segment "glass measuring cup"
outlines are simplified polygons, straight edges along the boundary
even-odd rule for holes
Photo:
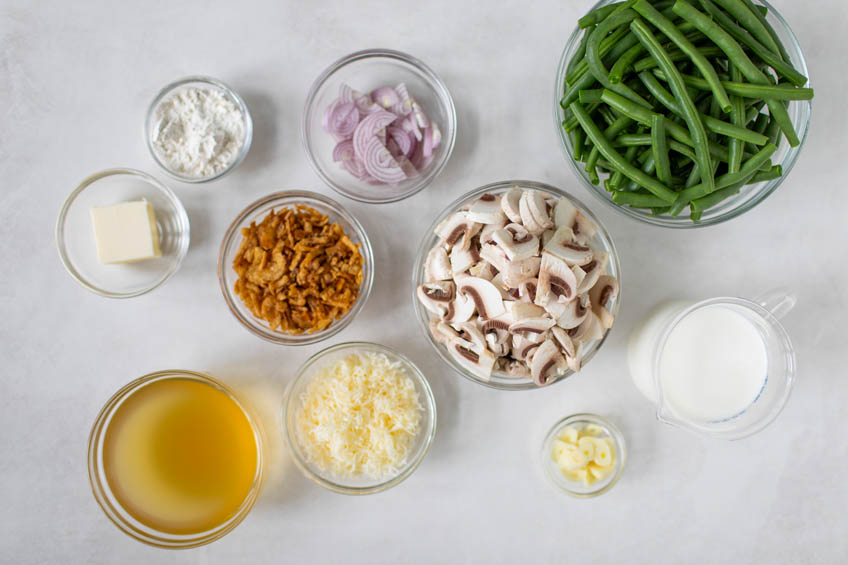
[[[633,382],[643,394],[656,405],[656,414],[659,421],[703,435],[731,440],[746,437],[761,430],[774,420],[784,407],[794,383],[796,368],[794,351],[786,331],[778,320],[794,307],[796,299],[792,293],[778,288],[751,300],[734,297],[719,297],[698,302],[674,301],[661,304],[632,331],[628,348],[628,361]],[[696,313],[716,307],[726,308],[743,317],[755,330],[762,342],[765,353],[765,375],[758,393],[743,410],[720,418],[703,417],[687,413],[677,405],[668,393],[667,386],[675,376],[663,374],[662,367],[663,357],[671,335],[680,324]],[[721,355],[722,352],[704,351],[704,355]],[[698,358],[693,358],[692,363],[699,363]]]

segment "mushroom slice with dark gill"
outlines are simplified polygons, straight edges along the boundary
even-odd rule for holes
[[[544,247],[544,251],[559,257],[571,266],[578,265],[585,265],[592,261],[594,253],[591,248],[575,241],[573,232],[570,228],[560,227],[556,231],[551,239]]]
[[[495,231],[491,235],[491,240],[500,247],[510,261],[519,260],[538,255],[539,251],[539,239],[519,224],[511,223],[500,229]]]
[[[616,298],[618,295],[619,287],[617,279],[608,275],[604,275],[598,278],[596,283],[589,292],[592,310],[598,316],[601,326],[605,329],[610,329],[614,320],[613,316],[606,307],[609,301]]]
[[[448,248],[458,247],[466,250],[471,243],[471,238],[480,231],[482,225],[468,219],[466,212],[461,211],[450,215],[440,222],[434,231],[436,235],[440,237],[444,245]]]
[[[438,245],[432,248],[428,254],[425,265],[425,278],[427,282],[451,280],[453,277],[450,260],[446,251],[442,246]]]
[[[569,265],[560,258],[544,251],[541,262],[535,299],[536,304],[544,307],[550,302],[568,302],[576,296],[576,278]]]
[[[441,318],[445,316],[448,310],[450,304],[453,300],[455,295],[455,284],[451,281],[436,281],[422,284],[418,288],[416,293],[419,301],[430,312]]]
[[[555,376],[565,373],[566,361],[561,353],[559,348],[551,339],[547,339],[542,343],[534,354],[531,365],[531,376],[535,384],[539,386],[543,386],[551,382]]]
[[[545,337],[548,331],[555,323],[553,319],[546,317],[538,317],[520,320],[514,323],[509,327],[509,331],[514,335],[520,335],[526,339],[533,342],[541,342]]]
[[[498,288],[489,281],[480,277],[464,276],[456,276],[457,295],[463,295],[473,300],[476,307],[477,312],[481,318],[486,319],[494,318],[505,313],[505,309],[501,292]]]
[[[566,304],[564,309],[556,316],[556,325],[566,330],[578,327],[586,318],[590,312],[589,295],[580,295],[578,298]]]
[[[467,217],[471,220],[483,224],[501,224],[506,220],[506,216],[502,208],[500,195],[484,194],[477,201],[472,204],[467,213]]]
[[[535,193],[535,191],[525,190],[522,194],[519,200],[519,210],[521,218],[521,223],[527,231],[539,237],[547,228],[543,225],[537,222],[530,208],[530,201],[531,195]]]

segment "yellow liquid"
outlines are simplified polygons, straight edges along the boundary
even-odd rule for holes
[[[227,394],[204,382],[175,377],[153,382],[132,393],[116,410],[105,434],[103,456],[106,478],[115,496],[123,508],[139,521],[159,531],[183,535],[200,533],[219,526],[233,516],[247,496],[254,481],[258,463],[257,442],[248,418],[240,407]]]

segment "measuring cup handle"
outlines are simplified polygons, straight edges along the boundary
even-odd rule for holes
[[[754,298],[753,301],[759,304],[778,319],[784,317],[787,313],[793,309],[796,304],[797,300],[795,293],[784,287],[780,287],[765,292]]]

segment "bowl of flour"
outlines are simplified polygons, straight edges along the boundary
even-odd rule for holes
[[[181,79],[166,86],[156,96],[150,106],[145,123],[145,138],[153,159],[170,176],[180,181],[192,183],[206,182],[220,178],[238,165],[246,156],[252,140],[252,121],[246,105],[241,97],[224,83],[208,77],[192,76]]]

